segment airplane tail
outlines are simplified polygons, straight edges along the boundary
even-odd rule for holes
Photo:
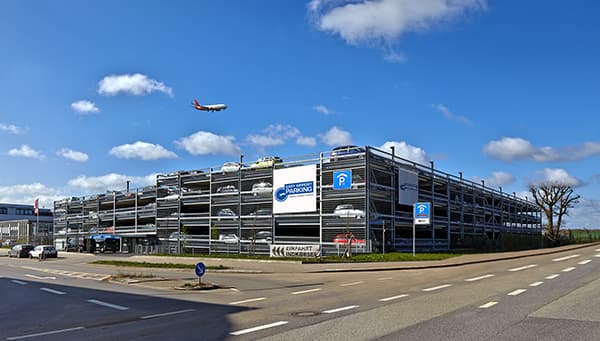
[[[195,98],[194,100],[194,105],[197,106],[201,106],[197,100]]]

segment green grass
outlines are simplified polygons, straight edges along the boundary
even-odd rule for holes
[[[458,256],[461,254],[433,253],[418,253],[414,256],[410,253],[390,252],[392,253],[380,254],[355,254],[350,258],[346,258],[339,256],[329,256],[318,259],[319,258],[311,259],[305,259],[303,263],[337,263],[370,262],[386,262],[409,261],[435,261],[442,260]]]
[[[99,260],[97,261],[91,262],[91,264],[110,265],[114,266],[127,267],[155,268],[174,269],[195,269],[195,264],[168,263],[159,263],[139,262],[125,261],[103,260]],[[221,265],[216,266],[206,266],[206,270],[222,270],[229,269],[231,268]]]

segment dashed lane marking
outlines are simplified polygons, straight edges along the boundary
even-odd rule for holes
[[[486,275],[485,275],[477,277],[466,279],[464,280],[467,282],[477,281],[480,280],[496,276],[493,274],[488,274]]]
[[[342,284],[340,286],[344,287],[347,286],[351,286],[361,284],[365,282],[363,281],[356,281],[358,282],[354,282]]]
[[[581,256],[577,254],[575,255],[573,255],[557,258],[551,260],[555,262],[571,259],[574,258]]]
[[[445,284],[443,285],[442,285],[434,287],[423,289],[422,290],[422,291],[427,292],[433,291],[449,287],[452,285],[450,284]]]
[[[54,280],[57,278],[55,277],[43,276],[39,276],[28,274],[24,274],[24,276],[37,279],[43,279],[41,280],[48,279]]]
[[[293,295],[296,295],[308,293],[314,292],[322,290],[321,288],[314,288],[316,289],[311,289],[300,291],[290,293]]]
[[[479,308],[486,309],[496,305],[497,304],[499,303],[495,301],[490,301],[492,302],[489,302],[483,305],[479,306]]]
[[[560,271],[565,272],[569,272],[576,269],[576,267],[570,267],[566,268]]]
[[[334,309],[323,311],[322,313],[326,314],[330,314],[339,312],[347,310],[354,309],[360,307],[357,305],[350,305],[352,306],[348,306]]]
[[[11,280],[11,282],[22,285],[26,285],[29,283],[25,282],[18,280]]]
[[[541,281],[537,281],[539,282],[535,282],[528,285],[531,287],[536,287],[544,283]]]
[[[186,313],[189,312],[195,311],[195,309],[185,309],[187,310],[182,310],[169,312],[158,314],[150,315],[141,317],[141,319],[150,319],[155,318],[168,316]]]
[[[400,295],[394,296],[381,299],[378,301],[385,302],[402,298],[410,296],[406,294],[402,294]]]
[[[61,275],[71,277],[101,281],[105,280],[111,277],[111,275],[91,273],[82,272],[64,271],[66,270],[50,269],[42,268],[26,266],[22,266],[22,268],[30,270],[48,273],[56,275]],[[51,278],[56,280],[56,277]]]
[[[551,275],[550,275],[546,277],[545,278],[549,280],[555,279],[556,278],[560,276],[560,274],[553,274]]]
[[[273,323],[255,327],[242,330],[234,332],[231,332],[230,335],[237,336],[253,332],[262,330],[279,326],[284,325],[288,323],[287,321],[280,321]]]
[[[514,268],[507,270],[513,272],[520,271],[532,268],[537,266],[537,264],[532,264],[530,265],[523,266],[521,267]]]
[[[512,296],[516,296],[521,294],[527,291],[526,289],[518,289],[516,290],[515,290],[507,294],[507,295]]]
[[[260,301],[267,299],[264,297],[260,297],[262,298],[256,298],[250,299],[239,301],[229,303],[229,304],[234,305],[246,303]]]
[[[128,309],[130,308],[118,305],[105,302],[93,299],[88,299],[87,302],[99,305],[110,308],[123,311]]]
[[[48,288],[42,287],[40,290],[51,293],[59,295],[64,295],[67,293],[60,291]]]
[[[42,336],[57,334],[84,329],[86,328],[82,327],[75,327],[73,328],[64,329],[58,330],[50,331],[39,333],[20,336],[10,337],[6,338],[6,340],[17,340]]]
[[[580,265],[585,265],[591,262],[593,260],[584,260],[577,263]]]
[[[384,278],[379,278],[376,280],[381,281],[394,279],[391,277],[382,277]]]

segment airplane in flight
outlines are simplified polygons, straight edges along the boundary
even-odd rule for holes
[[[202,105],[195,99],[194,99],[193,106],[195,109],[203,111],[219,111],[227,109],[227,105],[223,104]]]

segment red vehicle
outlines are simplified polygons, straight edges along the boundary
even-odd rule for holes
[[[333,240],[333,243],[340,244],[347,244],[350,238],[352,241],[352,245],[356,245],[357,244],[361,245],[365,245],[367,240],[363,239],[359,239],[355,238],[353,234],[349,233],[339,233],[341,234],[336,234]]]

